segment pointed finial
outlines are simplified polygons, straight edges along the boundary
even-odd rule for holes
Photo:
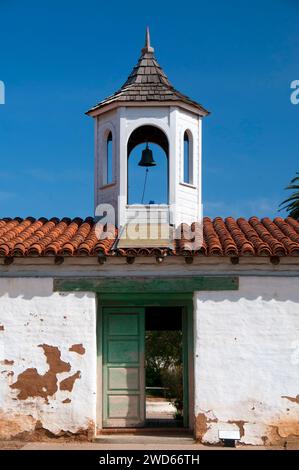
[[[142,49],[142,53],[152,53],[154,52],[154,48],[150,46],[150,33],[149,26],[147,26],[146,30],[145,41],[145,45]]]

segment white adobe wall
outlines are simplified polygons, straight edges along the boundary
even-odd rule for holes
[[[240,291],[212,292],[198,292],[194,295],[195,315],[194,331],[195,337],[195,409],[197,437],[205,442],[214,443],[218,441],[218,430],[239,428],[242,436],[241,442],[248,444],[281,444],[287,439],[299,435],[299,304],[298,273],[291,274],[291,266],[287,266],[291,275],[240,276]],[[64,432],[84,434],[93,433],[96,416],[96,303],[93,293],[54,294],[52,279],[31,277],[25,278],[0,278],[0,439],[48,432],[58,435]],[[180,268],[180,275],[190,275],[189,265]],[[179,273],[169,267],[162,275]],[[26,378],[36,386],[29,390]],[[144,271],[138,266],[139,274],[144,275]],[[132,266],[124,265],[126,272]],[[120,274],[118,265],[113,268]],[[156,272],[161,267],[151,269]],[[75,271],[71,270],[69,274],[74,275]]]
[[[48,278],[21,278],[9,279],[1,278],[0,283],[0,439],[6,439],[34,434],[46,436],[49,432],[58,435],[65,433],[76,433],[87,435],[93,433],[96,413],[96,303],[93,293],[77,293],[65,294],[53,293],[53,280]]]
[[[299,437],[299,291],[298,277],[240,277],[240,291],[222,292],[198,292],[194,294],[195,316],[195,408],[197,437],[204,442],[213,443],[218,442],[218,430],[233,429],[240,429],[242,443],[251,444],[281,444],[289,438]]]

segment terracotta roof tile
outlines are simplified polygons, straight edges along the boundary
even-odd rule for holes
[[[96,233],[97,239],[95,244],[93,248],[93,252],[96,254],[101,254],[108,255],[110,252],[112,247],[115,242],[117,235],[117,229],[112,225],[111,224],[107,226],[103,225],[104,224],[97,223],[96,226]],[[101,239],[101,236],[106,233],[105,238]]]
[[[57,221],[52,219],[53,226],[49,232],[44,236],[36,243],[31,246],[28,251],[28,254],[33,255],[47,255],[47,249],[49,249],[48,254],[53,254],[49,248],[51,246],[51,242],[56,240],[67,228],[67,224],[70,219],[63,218],[60,222],[59,218]]]
[[[273,230],[269,227],[269,223],[265,224],[262,222],[266,219],[261,220],[256,217],[250,217],[249,222],[255,229],[261,239],[266,243],[267,243],[270,248],[273,255],[282,256],[287,255],[288,252],[285,246],[272,234]],[[268,227],[270,230],[269,232]]]
[[[238,249],[238,251],[241,256],[244,255],[254,255],[255,253],[254,247],[251,241],[247,238],[246,233],[243,232],[237,222],[239,222],[230,217],[225,218],[225,223],[235,242]]]
[[[135,246],[127,248],[117,248],[116,242],[118,234],[117,228],[112,225],[106,226],[96,222],[91,216],[84,220],[80,218],[55,218],[48,219],[44,218],[36,219],[29,217],[24,219],[18,218],[12,219],[8,218],[0,219],[0,257],[69,256],[151,256],[155,257],[167,255],[196,256],[299,256],[299,221],[288,217],[284,219],[278,216],[273,220],[266,217],[262,219],[253,216],[248,220],[243,218],[235,219],[228,217],[224,219],[217,217],[213,220],[207,217],[203,218],[203,241],[201,237],[201,223],[195,222],[190,226],[183,224],[178,228],[173,242],[168,247],[150,247],[143,243],[142,247]]]
[[[64,255],[74,255],[75,252],[81,245],[89,235],[91,231],[93,223],[93,219],[89,218],[84,221],[82,221],[82,223],[78,228],[74,236],[63,245],[59,252],[59,254]]]
[[[254,252],[259,256],[271,256],[271,250],[268,244],[261,240],[257,232],[256,231],[250,224],[247,220],[243,218],[239,218],[237,222],[239,227],[246,236],[246,239],[251,243],[254,248]]]
[[[276,224],[287,237],[298,244],[299,242],[299,234],[292,225],[288,223],[283,219],[279,217],[275,217],[274,221]],[[291,218],[290,221],[292,220]]]
[[[204,217],[203,222],[203,230],[204,240],[206,241],[207,249],[207,254],[210,255],[222,255],[223,251],[221,243],[219,238],[215,230],[214,225],[211,219],[207,217]]]
[[[82,219],[78,218],[76,218],[66,225],[67,226],[63,229],[62,225],[61,223],[60,231],[59,235],[57,238],[53,239],[51,243],[45,247],[44,252],[45,255],[57,255],[65,244],[67,243],[67,241],[72,239],[76,233],[78,229],[79,225],[82,221]],[[57,229],[58,227],[60,224],[58,224]],[[66,224],[66,222],[63,223]]]
[[[297,221],[294,219],[290,217],[288,217],[285,219],[285,223],[286,222],[295,230],[298,235],[299,233],[299,225],[298,221]]]
[[[77,254],[80,256],[88,256],[92,255],[93,251],[93,247],[94,247],[98,240],[95,228],[96,228],[96,224],[92,225],[89,233],[84,241],[80,243],[77,250]]]
[[[184,256],[189,256],[195,254],[207,254],[207,247],[206,243],[202,238],[202,228],[201,224],[197,222],[193,222],[191,226],[183,223],[177,228],[175,238],[175,243],[174,254],[180,254]]]
[[[51,242],[52,238],[52,231],[53,233],[53,238],[57,232],[55,230],[58,223],[60,219],[52,218],[44,224],[42,228],[32,235],[31,240],[32,243],[28,246],[27,253],[30,256],[38,256],[42,254],[44,248],[47,244]],[[27,239],[27,244],[29,241]]]
[[[218,217],[214,219],[214,227],[219,239],[221,242],[223,247],[223,251],[226,256],[237,256],[238,254],[238,247],[234,240],[232,234],[229,230],[222,218]]]
[[[263,218],[262,221],[265,226],[276,240],[280,241],[283,246],[287,249],[288,253],[293,253],[299,254],[298,248],[298,242],[294,241],[282,231],[278,224],[268,218]]]

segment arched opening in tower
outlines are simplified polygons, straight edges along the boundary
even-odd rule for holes
[[[127,146],[128,168],[128,177],[127,200],[127,204],[168,204],[169,180],[169,146],[167,137],[163,131],[157,127],[150,125],[145,125],[139,127],[133,131],[129,138]]]

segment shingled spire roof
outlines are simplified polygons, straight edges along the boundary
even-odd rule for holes
[[[166,104],[166,102],[183,103],[196,108],[200,114],[204,116],[210,113],[199,104],[178,91],[172,86],[167,77],[158,63],[154,55],[154,49],[150,44],[150,34],[148,26],[146,32],[145,44],[141,51],[141,55],[136,65],[133,69],[127,80],[119,90],[89,110],[87,115],[105,106],[113,104],[134,105],[134,104],[148,102],[162,104]]]

